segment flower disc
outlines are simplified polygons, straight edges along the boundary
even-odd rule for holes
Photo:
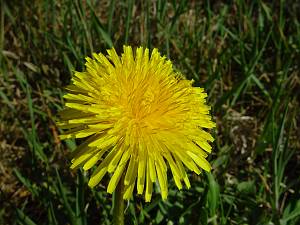
[[[189,189],[190,185],[186,172],[186,168],[199,174],[201,168],[209,172],[210,166],[206,159],[207,153],[211,153],[211,147],[208,142],[213,141],[213,137],[203,129],[215,127],[209,114],[210,107],[206,105],[205,99],[207,95],[202,88],[192,87],[192,81],[185,80],[182,75],[174,70],[170,61],[160,55],[156,48],[149,55],[149,49],[137,48],[135,52],[128,46],[124,46],[124,53],[119,57],[114,49],[108,50],[108,57],[101,54],[93,54],[94,59],[86,58],[86,72],[75,72],[71,84],[67,89],[65,109],[60,112],[60,121],[57,126],[67,130],[64,134],[60,135],[61,139],[72,138],[87,138],[72,154],[72,163],[71,168],[82,166],[84,170],[88,170],[97,165],[89,181],[89,186],[93,187],[97,185],[107,172],[112,174],[107,190],[111,194],[123,175],[125,188],[124,199],[130,199],[136,183],[138,195],[145,193],[145,201],[151,201],[153,183],[158,181],[163,199],[167,199],[168,191],[167,169],[171,170],[177,188],[182,189],[182,181]]]

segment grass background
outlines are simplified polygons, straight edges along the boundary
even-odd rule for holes
[[[188,79],[194,79],[197,85],[205,88],[209,95],[208,100],[213,109],[214,119],[217,123],[213,154],[209,157],[213,167],[212,173],[196,176],[190,173],[192,188],[188,190],[178,191],[172,181],[169,187],[170,193],[167,201],[162,201],[156,188],[152,203],[145,203],[143,198],[135,195],[126,206],[126,224],[279,224],[300,224],[300,152],[300,120],[299,115],[300,85],[300,1],[286,1],[238,0],[225,3],[221,1],[155,0],[142,1],[92,0],[51,0],[37,1],[16,0],[6,1],[0,0],[0,111],[0,224],[70,224],[75,225],[98,224],[112,224],[112,196],[105,192],[106,180],[99,186],[92,190],[87,187],[87,175],[80,171],[69,171],[70,160],[67,154],[77,146],[74,140],[60,142],[58,138],[59,131],[53,122],[56,114],[63,106],[63,87],[68,84],[73,70],[84,70],[84,58],[113,46],[120,52],[124,43],[135,46],[156,47],[173,61],[176,68],[182,71]]]

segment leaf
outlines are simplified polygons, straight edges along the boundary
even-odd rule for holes
[[[13,170],[16,176],[27,189],[31,192],[34,197],[38,197],[38,191],[37,187],[34,186],[29,179],[25,177],[21,174],[17,168],[14,168]]]
[[[156,215],[155,221],[158,225],[164,218],[164,215],[162,214],[160,210],[159,209]]]
[[[207,225],[208,219],[208,213],[206,208],[201,208],[199,219],[200,220],[199,223],[201,225]]]
[[[67,197],[66,188],[63,184],[61,180],[61,178],[57,169],[55,169],[58,183],[58,192],[60,199],[61,197],[61,202],[62,202],[68,214],[70,220],[73,225],[77,224],[76,221],[75,214],[70,205]]]
[[[238,191],[243,194],[248,194],[255,193],[256,190],[255,185],[253,180],[249,181],[246,181],[238,183],[237,188]]]
[[[288,210],[292,207],[288,207],[291,206],[291,203],[287,206],[285,210],[284,209],[283,217],[284,218],[280,219],[280,224],[282,225],[287,224],[287,222],[300,216],[300,201],[299,199],[296,203],[296,204],[294,208],[291,212],[288,212]]]
[[[17,208],[16,210],[16,214],[17,220],[18,220],[20,224],[25,225],[38,225],[30,219],[23,211]]]
[[[209,190],[208,191],[208,204],[209,208],[210,216],[214,216],[216,214],[216,210],[219,204],[220,189],[218,184],[214,178],[214,177],[211,173],[207,173]]]
[[[34,72],[38,73],[39,72],[39,68],[35,65],[29,62],[24,62],[24,65],[28,68]]]

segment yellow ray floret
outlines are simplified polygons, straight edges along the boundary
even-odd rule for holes
[[[168,184],[167,171],[170,170],[177,188],[182,190],[182,181],[189,189],[190,183],[186,172],[186,168],[199,174],[201,170],[210,171],[211,167],[206,158],[211,151],[210,143],[214,140],[207,130],[216,126],[209,115],[210,107],[206,105],[206,94],[202,88],[192,87],[192,82],[184,79],[180,73],[174,71],[172,63],[163,56],[155,49],[150,53],[149,49],[140,47],[133,51],[131,47],[125,45],[123,54],[119,56],[114,49],[107,50],[108,55],[98,54],[93,54],[93,59],[86,57],[86,72],[75,72],[71,84],[67,88],[68,93],[64,96],[66,100],[65,109],[59,113],[60,121],[56,124],[66,131],[61,135],[61,139],[72,138],[87,138],[72,154],[72,163],[71,168],[82,166],[85,171],[95,167],[88,184],[92,187],[96,186],[107,173],[112,174],[107,187],[107,192],[112,193],[120,180],[124,181],[125,190],[123,198],[130,199],[136,185],[138,195],[144,193],[146,201],[151,201],[153,183],[157,182],[163,199],[167,199],[168,191]]]

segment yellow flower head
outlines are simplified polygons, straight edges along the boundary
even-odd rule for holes
[[[124,53],[119,57],[114,49],[107,50],[108,56],[101,54],[93,54],[94,59],[86,58],[86,72],[75,72],[71,84],[67,89],[68,93],[64,97],[66,101],[66,109],[60,112],[60,121],[57,126],[67,130],[60,139],[73,138],[87,138],[72,154],[72,169],[83,165],[83,170],[88,170],[97,164],[88,183],[90,187],[96,186],[107,172],[112,174],[110,181],[107,188],[107,192],[112,193],[123,175],[125,188],[124,199],[130,199],[136,183],[138,195],[145,193],[145,200],[150,202],[154,182],[158,181],[162,197],[166,200],[168,193],[168,187],[167,170],[170,169],[177,187],[182,189],[182,181],[189,189],[190,185],[185,167],[199,174],[201,168],[207,171],[211,168],[206,159],[207,153],[211,152],[211,147],[208,142],[213,141],[213,137],[202,128],[211,128],[215,126],[209,114],[210,107],[206,105],[205,99],[207,95],[202,88],[192,87],[192,81],[185,80],[182,75],[174,70],[170,61],[160,55],[156,48],[149,54],[149,49],[140,47],[134,52],[130,46],[124,46]]]

